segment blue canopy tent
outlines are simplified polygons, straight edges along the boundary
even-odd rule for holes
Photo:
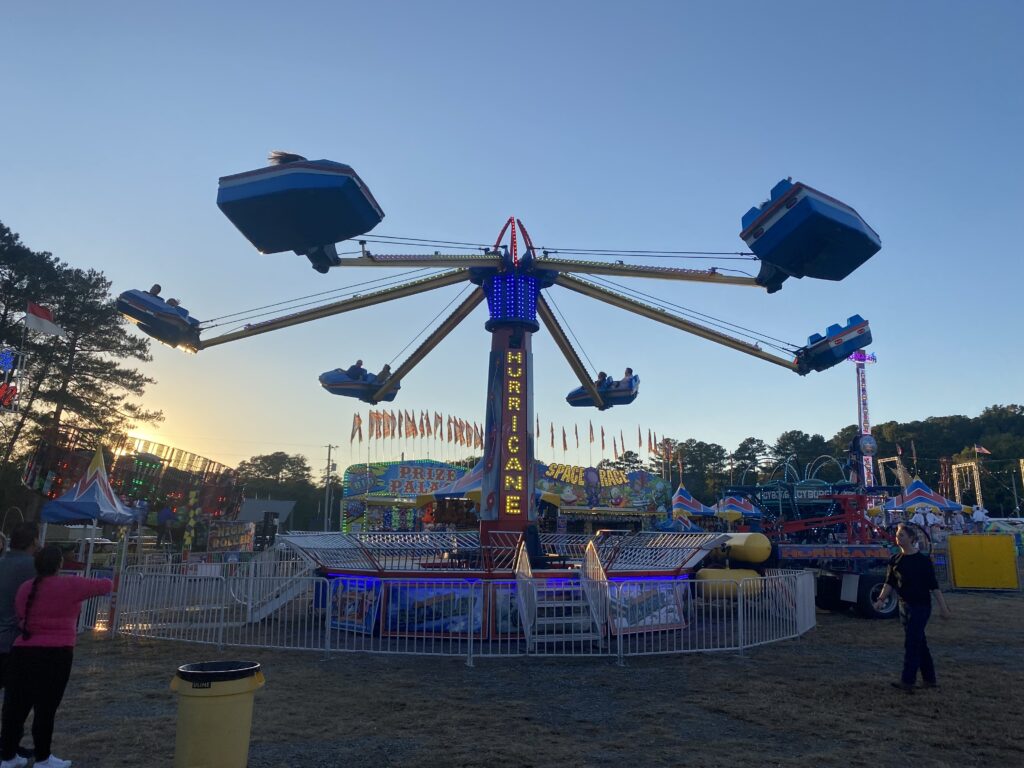
[[[135,523],[136,515],[120,501],[111,489],[107,476],[101,450],[97,450],[86,472],[65,494],[47,503],[42,509],[41,518],[42,522],[64,524],[91,522],[113,525],[130,525]]]

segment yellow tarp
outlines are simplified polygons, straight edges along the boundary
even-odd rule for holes
[[[951,535],[947,540],[951,584],[956,588],[981,589],[1020,589],[1014,539],[1012,535]]]

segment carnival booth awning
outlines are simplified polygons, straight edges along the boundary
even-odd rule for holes
[[[672,498],[672,518],[697,517],[715,517],[715,511],[692,496],[681,482]]]
[[[905,489],[903,494],[893,497],[885,502],[884,509],[891,511],[904,511],[919,506],[930,507],[945,512],[958,511],[963,509],[962,505],[946,498],[935,492],[919,478],[915,478]]]
[[[481,460],[472,470],[453,482],[430,493],[417,495],[416,500],[416,506],[421,506],[444,499],[467,499],[480,504],[483,475],[483,461]],[[544,501],[556,506],[560,506],[560,497],[556,494],[538,489],[536,495],[537,501]]]
[[[763,517],[763,512],[748,500],[732,496],[727,496],[714,506],[714,513],[716,517],[729,521],[739,520],[740,518],[755,519],[759,519]]]
[[[110,487],[101,450],[97,450],[86,472],[65,494],[47,503],[42,509],[41,518],[44,523],[78,523],[90,521],[113,525],[130,525],[136,521],[136,515],[120,501]]]

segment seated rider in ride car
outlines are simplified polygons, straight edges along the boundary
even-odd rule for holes
[[[616,383],[616,386],[624,388],[629,388],[632,386],[633,368],[627,367],[624,373],[624,377],[620,381]]]
[[[146,292],[155,297],[159,297],[160,293],[162,289],[160,284],[155,284]]]
[[[380,384],[386,382],[390,378],[391,374],[391,368],[389,364],[385,364],[379,373],[377,373],[375,379],[376,383]]]
[[[596,387],[601,388],[606,388],[610,386],[612,382],[604,371],[600,371],[597,378],[595,382]]]
[[[346,371],[346,375],[353,380],[366,380],[367,372],[363,365],[363,361],[359,358],[355,364],[349,367]]]

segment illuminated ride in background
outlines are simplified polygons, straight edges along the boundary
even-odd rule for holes
[[[848,360],[854,362],[857,382],[858,436],[870,436],[871,434],[866,377],[866,365],[876,363],[878,359],[874,353],[868,353],[862,350],[858,350],[849,356]],[[861,474],[858,478],[863,486],[868,487],[876,485],[873,464],[873,453],[865,451],[862,454]]]
[[[273,153],[270,166],[220,179],[218,206],[255,247],[266,254],[293,251],[308,258],[315,270],[326,274],[331,268],[436,268],[444,271],[394,286],[269,319],[208,339],[199,338],[203,325],[177,307],[165,308],[161,299],[129,290],[118,299],[118,308],[147,334],[169,345],[195,351],[459,283],[472,284],[471,293],[384,382],[348,381],[345,371],[325,372],[320,383],[330,391],[372,403],[393,398],[403,378],[485,299],[490,313],[484,327],[491,333],[480,515],[480,544],[494,531],[525,531],[535,525],[533,384],[531,338],[543,322],[581,384],[568,401],[602,409],[631,402],[638,394],[639,378],[614,389],[600,389],[572,346],[543,291],[557,285],[802,374],[832,367],[872,341],[868,323],[857,315],[810,338],[806,346],[796,346],[732,324],[734,335],[718,329],[728,324],[700,314],[699,322],[606,286],[600,276],[655,278],[778,290],[788,277],[841,280],[881,248],[879,238],[852,208],[802,184],[783,180],[772,189],[770,200],[744,214],[742,236],[762,264],[758,277],[724,274],[718,269],[699,270],[569,259],[537,249],[520,220],[509,217],[492,246],[472,255],[382,255],[370,252],[362,241],[358,256],[340,257],[335,243],[367,234],[385,215],[359,176],[349,166],[325,160],[308,161],[298,156]]]

